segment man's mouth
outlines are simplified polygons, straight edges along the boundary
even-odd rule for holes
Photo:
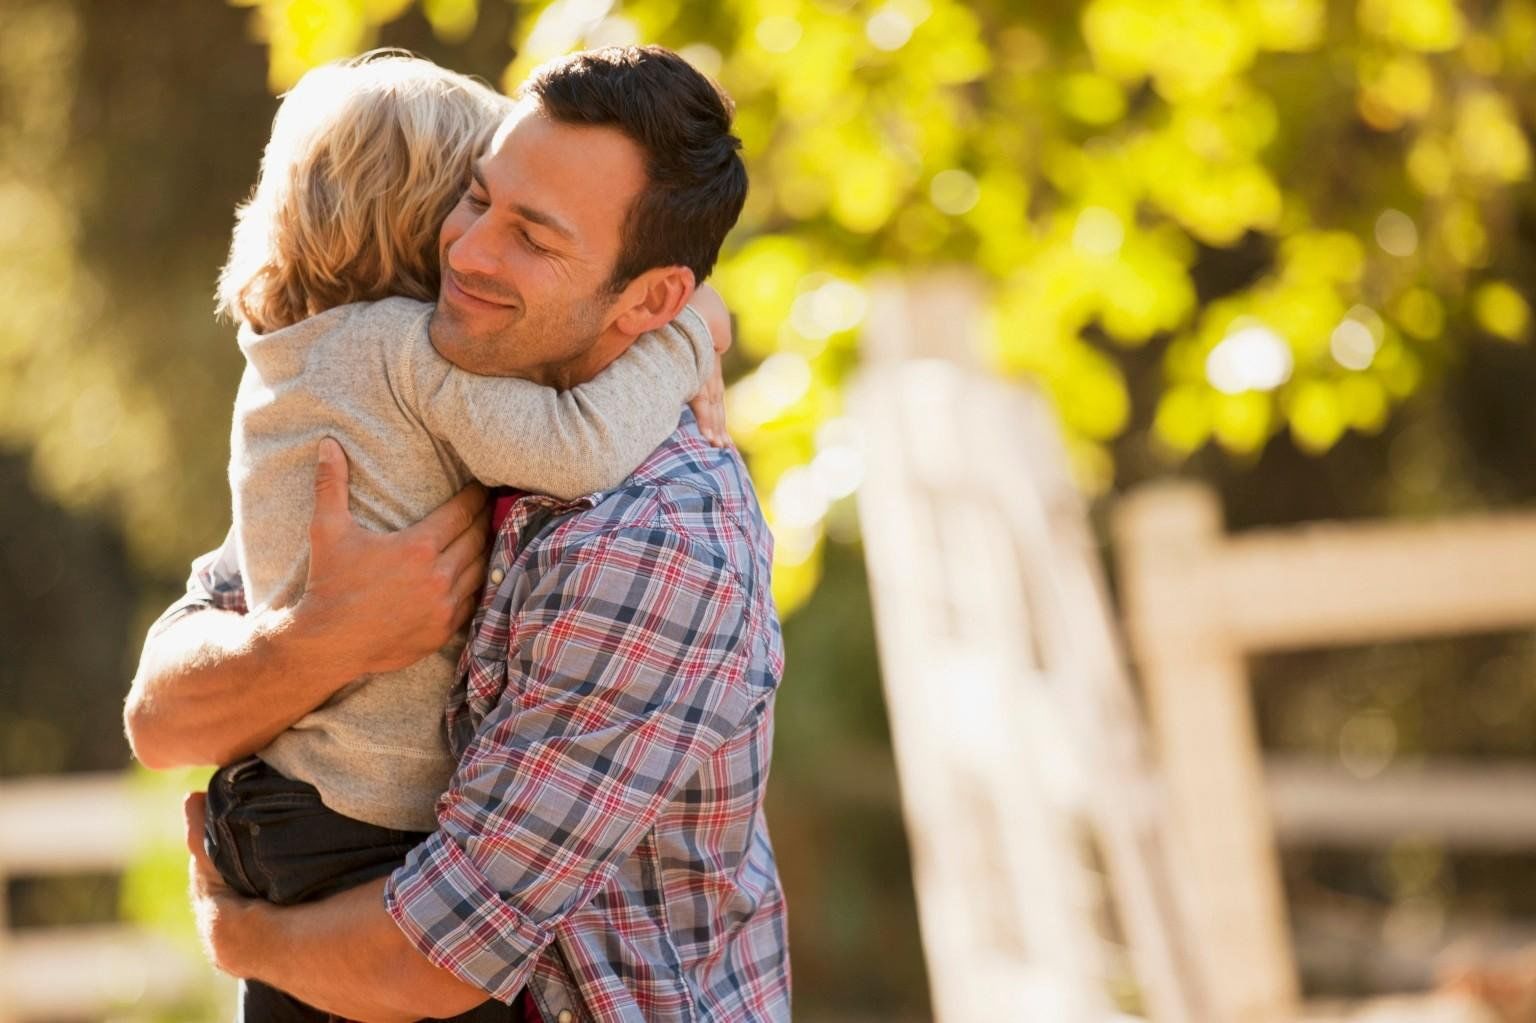
[[[472,308],[493,309],[505,309],[509,307],[508,303],[485,298],[463,288],[454,273],[448,272],[443,275],[445,295],[454,303]]]

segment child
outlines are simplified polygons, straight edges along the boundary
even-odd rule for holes
[[[464,189],[473,161],[508,108],[506,101],[476,82],[406,55],[375,54],[312,71],[286,96],[278,112],[254,196],[240,211],[219,294],[221,310],[236,318],[247,365],[235,404],[230,472],[236,552],[249,606],[283,606],[297,600],[305,580],[315,444],[326,435],[338,438],[349,456],[352,512],[368,528],[393,531],[418,520],[473,479],[570,498],[616,486],[676,428],[682,404],[717,372],[710,332],[693,308],[666,327],[644,336],[598,377],[565,393],[517,379],[475,376],[448,363],[433,348],[426,332],[438,286],[437,229]],[[354,680],[252,757],[220,769],[209,784],[206,844],[225,881],[247,895],[287,904],[313,899],[388,873],[436,826],[434,805],[454,769],[442,723],[445,700],[456,680],[460,642],[404,670]],[[254,981],[242,988],[242,1020],[326,1020],[329,1016]]]

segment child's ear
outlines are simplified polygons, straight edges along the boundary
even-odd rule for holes
[[[662,327],[677,317],[693,293],[695,282],[692,270],[681,266],[652,268],[636,277],[624,290],[618,304],[619,312],[614,321],[615,327],[624,334],[635,336]]]

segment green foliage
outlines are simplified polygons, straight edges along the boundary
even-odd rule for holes
[[[1210,443],[1250,456],[1284,428],[1303,449],[1324,452],[1349,431],[1374,433],[1449,355],[1456,340],[1480,333],[1517,341],[1529,332],[1529,305],[1512,283],[1511,206],[1530,173],[1530,143],[1511,97],[1530,94],[1536,70],[1536,6],[1524,0],[1485,5],[1474,15],[1447,0],[1361,0],[1351,16],[1318,0],[1096,0],[1076,9],[932,0],[743,0],[706,6],[640,0],[614,5],[561,0],[527,18],[526,46],[505,79],[510,88],[536,61],[577,46],[639,38],[675,46],[718,78],[735,99],[755,191],[717,277],[741,321],[741,350],[759,364],[734,385],[733,430],[751,459],[779,538],[778,597],[789,610],[814,588],[825,513],[840,488],[806,466],[846,441],[839,389],[852,365],[868,277],[885,269],[966,263],[992,284],[992,357],[998,371],[1032,375],[1056,401],[1086,485],[1096,492],[1112,483],[1111,442],[1141,428],[1171,464]],[[1132,395],[1120,350],[1151,344],[1161,352],[1162,383],[1151,395]]]
[[[228,490],[221,483],[223,452],[216,446],[233,392],[221,386],[239,356],[228,336],[219,348],[194,343],[213,332],[209,295],[223,239],[205,247],[196,235],[157,245],[156,230],[203,201],[202,178],[221,161],[217,150],[185,162],[186,190],[144,180],[145,152],[190,143],[215,144],[223,135],[187,131],[187,110],[203,103],[216,121],[229,79],[191,89],[168,68],[157,79],[164,91],[147,90],[132,71],[155,55],[136,48],[133,61],[88,60],[97,30],[120,9],[82,6],[60,0],[15,0],[0,6],[0,266],[0,442],[0,447],[27,452],[36,488],[73,513],[104,514],[121,531],[139,568],[174,578],[184,578],[189,535],[205,547],[214,545],[227,524]],[[133,88],[91,90],[115,76]],[[195,31],[200,19],[190,11],[177,30]],[[175,33],[168,30],[152,37],[162,50]],[[155,138],[134,137],[146,124],[157,130]],[[101,207],[109,193],[119,204]]]
[[[733,94],[755,188],[716,280],[740,318],[741,373],[730,396],[734,431],[751,462],[779,540],[778,596],[788,612],[817,584],[826,513],[856,481],[856,438],[839,417],[872,275],[964,263],[989,283],[990,356],[998,372],[1033,376],[1057,404],[1084,484],[1097,493],[1114,482],[1113,446],[1138,433],[1171,465],[1211,444],[1248,457],[1285,429],[1302,448],[1322,453],[1349,432],[1373,433],[1474,335],[1521,341],[1530,331],[1528,280],[1514,225],[1532,165],[1522,100],[1536,93],[1536,2],[1504,0],[1474,7],[1445,0],[1361,0],[1351,8],[1310,0],[1105,0],[1041,9],[985,0],[733,0],[704,5],[665,0],[563,0],[522,6],[503,85],[511,89],[536,62],[574,47],[641,40],[671,44]],[[37,475],[73,503],[116,505],[138,554],[162,568],[174,563],[175,533],[154,528],[186,454],[177,450],[178,415],[153,364],[104,356],[116,341],[88,265],[66,260],[79,232],[59,123],[24,113],[69,101],[73,18],[63,4],[21,4],[8,37],[27,42],[3,63],[17,101],[0,111],[28,159],[8,158],[0,205],[17,230],[4,234],[19,322],[0,332],[0,373],[7,391],[36,397],[0,411],[0,431],[32,448]],[[420,14],[442,38],[468,38],[492,13],[471,0],[235,0],[267,46],[272,87],[282,89],[312,64],[367,48],[407,13]],[[1135,349],[1151,346],[1162,372],[1152,385],[1125,376]],[[186,511],[206,518],[206,502],[186,498]]]
[[[7,269],[0,277],[0,305],[8,311],[0,330],[0,395],[14,396],[0,401],[0,441],[33,448],[33,468],[48,490],[75,507],[106,501],[117,501],[130,528],[149,529],[159,457],[167,447],[155,403],[128,361],[103,356],[112,339],[111,330],[92,330],[103,303],[99,283],[74,258],[81,177],[66,148],[69,124],[56,113],[70,107],[77,72],[79,23],[71,11],[58,5],[23,3],[0,10],[0,180],[0,261]],[[102,471],[109,461],[117,464],[115,471]]]

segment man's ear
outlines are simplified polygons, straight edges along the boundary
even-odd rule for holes
[[[635,336],[662,327],[677,317],[694,292],[695,280],[692,270],[681,266],[670,266],[651,269],[639,275],[626,286],[617,304],[618,312],[613,322],[614,327],[623,334]]]

